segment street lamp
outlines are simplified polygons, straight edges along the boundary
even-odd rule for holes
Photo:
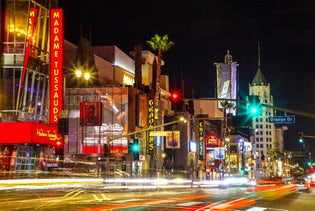
[[[83,72],[79,69],[77,69],[76,71],[75,69],[75,74],[77,78],[81,78],[83,74],[83,78],[87,81],[90,79],[90,73],[88,72]]]
[[[82,76],[82,71],[80,70],[76,70],[75,73],[76,77],[79,78]]]
[[[77,68],[72,68],[67,70],[67,72],[64,76],[64,96],[66,96],[66,88],[75,88],[82,87],[82,83],[88,84],[90,79],[91,79],[90,70],[85,66],[77,66]],[[84,127],[82,124],[82,130],[81,137],[82,135],[81,144],[78,140],[76,147],[76,149],[77,153],[81,153],[84,142]],[[68,151],[70,154],[70,144],[68,141]],[[99,150],[100,152],[100,148],[99,146]]]
[[[87,67],[83,66],[79,66],[79,67],[69,69],[68,74],[64,75],[67,79],[68,83],[68,87],[76,88],[83,87],[87,87],[88,84],[92,84],[94,83],[94,79],[92,71]]]
[[[85,80],[89,80],[90,78],[90,74],[86,72],[85,74],[84,72],[84,78]]]

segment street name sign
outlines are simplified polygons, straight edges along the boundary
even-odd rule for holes
[[[291,116],[272,116],[268,117],[268,121],[269,123],[282,124],[286,124],[295,123],[295,116],[293,115],[289,115]]]

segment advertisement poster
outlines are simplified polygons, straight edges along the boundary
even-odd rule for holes
[[[83,153],[97,153],[99,145],[106,143],[107,139],[119,136],[128,133],[128,89],[123,87],[108,87],[104,88],[95,89],[96,94],[88,97],[85,102],[80,103],[80,124],[83,128],[84,134],[84,140]],[[110,153],[113,155],[124,154],[128,154],[128,141],[127,137],[122,137],[110,142]],[[91,110],[91,106],[95,107],[94,115],[96,119],[90,115]],[[103,150],[103,147],[101,147],[101,154]],[[91,116],[90,119],[86,116]]]
[[[179,149],[180,147],[180,131],[167,131],[166,138],[166,148],[169,149]]]
[[[81,102],[80,105],[80,126],[101,126],[102,124],[102,117],[101,102]]]

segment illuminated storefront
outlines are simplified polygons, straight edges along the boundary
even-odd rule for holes
[[[49,96],[51,90],[49,89],[50,85],[49,59],[50,53],[50,16],[51,8],[56,7],[56,1],[26,1],[15,0],[11,1],[5,1],[1,5],[1,18],[3,16],[1,38],[1,48],[0,93],[0,170],[10,171],[27,170],[40,170],[42,167],[41,161],[52,158],[54,160],[54,149],[57,141],[63,141],[58,134],[57,122],[49,124],[50,117],[49,108],[51,104]],[[60,14],[59,31],[62,34],[63,28],[62,10]],[[60,54],[55,52],[54,55],[63,56]],[[57,41],[56,35],[52,40]],[[63,43],[63,36],[59,42]],[[62,99],[62,94],[57,98]],[[58,103],[62,105],[61,99]],[[62,91],[62,84],[59,90]],[[54,23],[56,29],[57,22]],[[52,86],[56,89],[56,84]],[[53,96],[57,96],[55,92]]]
[[[205,161],[206,163],[206,167],[207,171],[211,171],[210,172],[222,170],[222,165],[220,165],[224,162],[225,156],[225,148],[221,147],[221,141],[219,137],[213,134],[211,134],[205,137],[205,143],[206,147],[205,151],[206,157]]]
[[[58,128],[55,126],[51,126],[37,123],[25,122],[8,122],[6,123],[0,122],[0,170],[10,171],[21,170],[39,170],[42,168],[41,161],[52,159],[54,158],[54,148],[55,144],[58,140],[62,140],[62,138],[58,133]],[[17,130],[18,127],[22,131]]]
[[[139,94],[134,94],[129,90],[136,90],[132,88],[122,87],[106,87],[102,88],[68,88],[65,100],[65,108],[69,110],[69,126],[70,124],[68,143],[69,155],[74,154],[99,154],[103,153],[103,147],[107,140],[108,139],[126,134],[130,131],[135,131],[135,126],[142,127],[146,127],[147,115],[145,112],[144,105],[146,108],[146,96]],[[128,137],[123,137],[110,142],[110,154],[115,157],[123,156],[128,154]],[[93,110],[95,122],[91,121],[92,118],[86,117],[90,115],[93,107]],[[131,119],[132,124],[129,123]]]

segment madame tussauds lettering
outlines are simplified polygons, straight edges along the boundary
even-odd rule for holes
[[[50,26],[51,38],[50,55],[51,57],[50,70],[50,122],[53,124],[57,124],[62,107],[62,79],[63,75],[62,71],[63,63],[63,9],[52,9],[51,12],[51,19]]]

